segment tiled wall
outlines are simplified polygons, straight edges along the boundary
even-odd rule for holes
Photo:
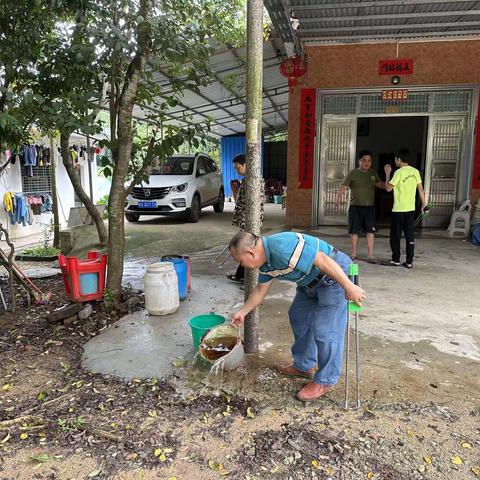
[[[287,226],[308,227],[312,221],[312,190],[298,189],[298,131],[300,91],[301,88],[341,88],[391,87],[390,76],[378,76],[378,60],[396,58],[397,48],[396,42],[386,44],[372,44],[335,46],[305,47],[308,62],[306,76],[299,81],[298,86],[290,90],[289,109],[288,154],[288,185]],[[414,62],[414,74],[403,76],[399,87],[440,85],[473,84],[480,83],[480,40],[470,41],[449,41],[417,43],[398,43],[398,58],[412,58]]]

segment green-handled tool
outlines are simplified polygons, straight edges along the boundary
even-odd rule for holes
[[[415,227],[425,218],[430,214],[430,211],[432,206],[431,204],[427,204],[420,214],[418,216],[414,221],[414,227]]]
[[[356,366],[355,370],[356,380],[356,407],[358,408],[361,406],[359,389],[360,373],[359,344],[358,315],[362,308],[352,301],[348,301],[347,316],[346,341],[346,362],[345,385],[345,391],[344,408],[349,409],[349,362],[350,340],[350,314],[354,312],[355,326],[355,352]],[[359,285],[359,268],[358,264],[350,264],[349,269],[349,278],[355,285]]]

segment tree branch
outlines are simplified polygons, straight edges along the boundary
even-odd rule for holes
[[[142,167],[138,170],[129,186],[128,186],[124,194],[127,196],[131,193],[135,185],[139,184],[143,175],[149,166],[151,166],[153,159],[154,147],[156,139],[156,135],[155,134],[151,137],[144,161]]]
[[[61,131],[60,141],[61,153],[63,164],[66,170],[72,184],[75,192],[85,206],[88,212],[96,225],[100,244],[103,248],[107,243],[107,232],[102,217],[93,202],[84,190],[81,183],[81,180],[70,160],[69,143],[70,135]]]

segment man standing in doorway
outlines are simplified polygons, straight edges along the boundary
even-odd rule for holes
[[[373,251],[374,249],[374,236],[376,231],[375,208],[375,187],[381,188],[385,188],[385,184],[381,180],[376,171],[372,169],[373,157],[371,151],[362,151],[359,155],[359,166],[348,173],[338,191],[336,201],[337,207],[343,199],[347,190],[350,187],[351,194],[350,205],[348,215],[348,222],[352,245],[351,258],[356,260],[359,233],[366,233],[368,254],[367,260],[371,263],[376,263]]]
[[[392,257],[390,261],[390,265],[395,266],[400,266],[400,244],[402,231],[404,232],[406,243],[406,260],[402,265],[409,269],[413,267],[414,249],[414,228],[416,192],[418,191],[422,206],[421,209],[424,210],[426,206],[426,200],[421,178],[419,171],[415,168],[409,165],[410,153],[408,149],[400,149],[395,155],[395,164],[398,169],[390,180],[392,168],[389,164],[385,165],[386,181],[386,191],[394,191],[394,204],[392,212],[392,216],[390,234],[390,244],[392,252]]]

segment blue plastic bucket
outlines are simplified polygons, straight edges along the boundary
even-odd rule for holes
[[[165,256],[161,258],[161,262],[169,262],[173,263],[176,274],[177,274],[178,282],[179,299],[184,300],[187,295],[187,278],[188,264],[186,260],[182,257],[170,256]]]
[[[98,292],[98,273],[86,273],[84,274],[80,274],[80,294],[85,295],[94,294]]]

